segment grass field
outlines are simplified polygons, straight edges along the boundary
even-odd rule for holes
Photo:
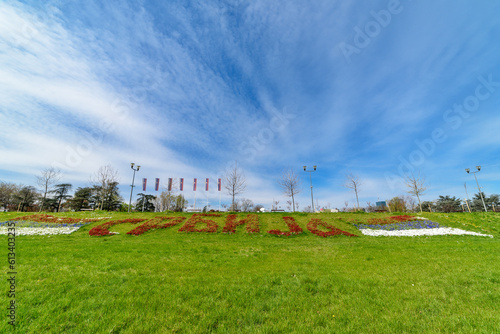
[[[127,224],[115,225],[109,230],[121,233],[113,236],[89,237],[89,230],[101,222],[92,223],[69,235],[45,236],[17,236],[16,241],[16,333],[500,333],[500,213],[454,214],[422,214],[442,225],[494,235],[494,238],[470,236],[394,237],[365,237],[352,225],[383,214],[259,214],[261,234],[247,234],[244,227],[238,227],[237,234],[221,234],[226,216],[211,218],[219,224],[219,233],[181,233],[178,226],[167,229],[149,231],[139,237],[125,234],[138,225]],[[315,216],[359,237],[338,236],[325,238],[319,237],[306,230],[307,223]],[[0,323],[0,333],[14,332],[7,316],[9,304],[7,274],[7,237],[3,235],[4,291],[0,300],[4,315]],[[281,216],[292,215],[304,230],[303,235],[280,237],[265,233],[274,228],[286,229]],[[103,212],[96,215],[116,219],[144,217],[151,218],[160,214],[124,214]],[[20,213],[0,213],[0,222],[19,217]],[[65,217],[95,217],[95,213],[66,213]]]

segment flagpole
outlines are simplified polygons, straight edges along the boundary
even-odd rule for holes
[[[146,193],[143,194],[143,199],[142,212],[144,212],[144,208],[146,196]]]
[[[209,187],[209,178],[206,178],[205,188],[206,192],[206,200],[207,198],[206,208],[208,211],[209,203],[209,199],[208,195]]]
[[[221,178],[218,179],[218,183],[219,199],[219,213],[221,210]]]
[[[144,208],[146,196],[147,179],[145,177],[143,180],[143,193],[144,191],[143,197],[142,212],[144,212]]]

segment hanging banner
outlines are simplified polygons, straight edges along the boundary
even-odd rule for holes
[[[172,191],[172,178],[169,178],[168,181],[168,191]]]
[[[206,178],[206,183],[205,190],[208,191],[209,189],[209,178]]]
[[[184,178],[180,178],[180,191],[183,191],[184,182]]]
[[[160,180],[161,179],[157,178],[155,180],[155,191],[158,191],[159,189]]]
[[[197,184],[197,180],[198,179],[194,178],[193,189],[193,191],[196,191]]]
[[[146,190],[147,178],[143,178],[143,190],[145,193]]]
[[[219,178],[218,181],[218,190],[220,193],[221,189],[221,178]]]

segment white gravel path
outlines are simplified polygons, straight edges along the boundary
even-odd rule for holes
[[[465,235],[486,236],[492,238],[494,237],[491,235],[483,234],[475,232],[463,230],[456,228],[442,227],[444,228],[419,229],[397,230],[393,231],[381,230],[361,229],[361,231],[364,235],[373,236],[422,236],[445,235]]]

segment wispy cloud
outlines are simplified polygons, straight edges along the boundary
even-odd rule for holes
[[[405,189],[389,189],[384,177],[386,173],[397,173],[401,158],[408,159],[419,147],[415,142],[428,139],[434,129],[443,128],[447,137],[418,167],[434,182],[435,189],[452,189],[456,180],[439,165],[455,171],[473,159],[488,162],[496,152],[498,118],[493,116],[500,94],[494,94],[457,130],[449,128],[442,115],[474,91],[478,75],[500,77],[498,69],[498,41],[500,21],[495,15],[499,5],[494,3],[448,5],[443,3],[401,1],[402,10],[348,63],[339,48],[340,43],[353,41],[356,27],[364,28],[374,17],[372,12],[387,9],[388,1],[350,3],[342,1],[321,1],[303,5],[255,1],[195,3],[163,2],[123,3],[102,2],[26,4],[8,1],[0,3],[0,152],[3,162],[0,172],[10,176],[14,171],[19,182],[47,166],[60,165],[74,182],[86,182],[91,171],[109,162],[119,168],[126,188],[130,161],[143,164],[143,176],[152,177],[218,178],[229,161],[239,160],[251,179],[248,196],[265,203],[279,194],[275,181],[283,167],[318,164],[317,184],[318,198],[342,206],[346,191],[331,184],[348,170],[364,175],[367,184],[363,202],[399,194]],[[476,147],[489,154],[474,154]]]

